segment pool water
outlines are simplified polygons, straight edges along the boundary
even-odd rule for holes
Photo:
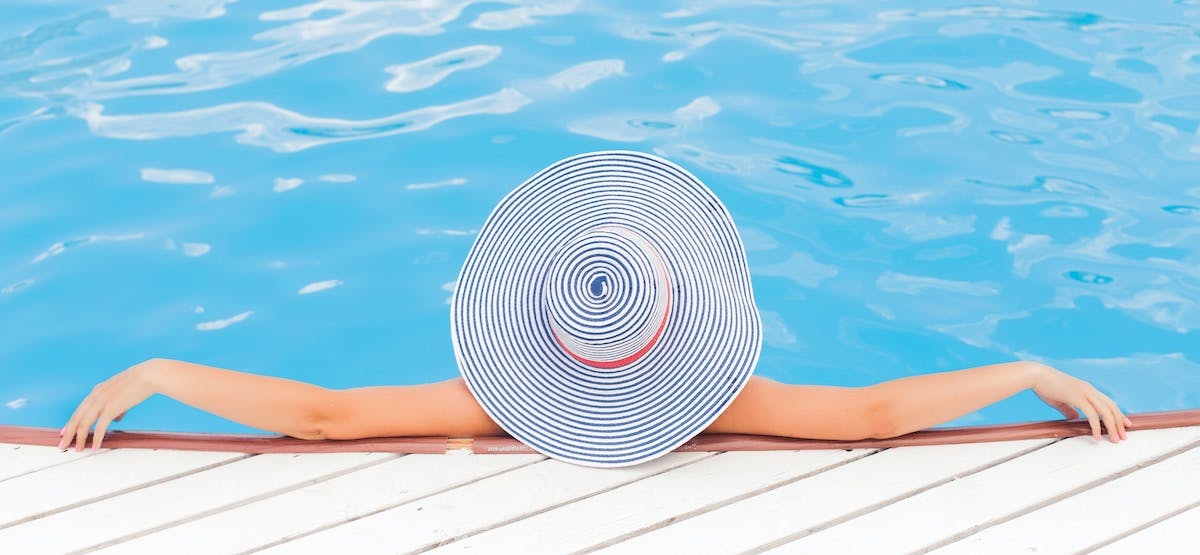
[[[458,375],[449,337],[448,301],[462,261],[490,209],[509,189],[554,160],[594,149],[637,149],[665,156],[701,177],[728,205],[745,240],[766,338],[758,374],[791,383],[852,385],[1018,359],[1040,360],[1090,381],[1130,413],[1200,406],[1200,1],[1147,3],[787,2],[357,1],[118,0],[114,3],[18,0],[0,10],[0,424],[60,427],[94,384],[147,357],[171,357],[342,388],[445,380]],[[114,428],[244,433],[256,431],[155,395]],[[946,424],[965,425],[1061,418],[1029,391]]]

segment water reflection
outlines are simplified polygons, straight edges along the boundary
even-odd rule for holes
[[[307,284],[298,290],[297,294],[302,295],[306,295],[331,289],[342,285],[344,281],[338,280],[325,280]]]
[[[434,85],[454,72],[481,67],[495,59],[502,52],[500,47],[489,45],[475,45],[449,51],[412,63],[390,66],[385,69],[394,77],[384,86],[389,92],[407,92],[427,88]]]
[[[213,174],[204,171],[187,169],[176,169],[141,168],[140,175],[143,181],[158,183],[183,184],[211,184],[215,182]]]
[[[479,114],[505,114],[514,112],[532,100],[515,89],[507,88],[498,92],[452,104],[426,107],[385,117],[367,120],[310,117],[263,102],[240,102],[184,111],[134,115],[104,115],[100,105],[88,104],[76,112],[95,134],[106,137],[141,140],[200,135],[208,133],[238,131],[234,138],[238,143],[266,147],[279,152],[293,152],[325,144],[422,131],[447,120]]]
[[[690,127],[720,112],[721,106],[711,97],[699,97],[667,114],[615,114],[591,118],[569,125],[568,129],[572,132],[614,141],[631,142],[641,142],[652,138],[673,136],[684,132]]]
[[[116,242],[137,240],[145,237],[145,233],[128,233],[126,234],[93,234],[57,242],[52,245],[34,257],[31,262],[36,264],[64,253],[64,252],[92,244],[106,242]]]
[[[245,311],[227,318],[202,322],[195,325],[196,331],[214,331],[224,329],[234,324],[244,321],[254,314],[254,311]]]

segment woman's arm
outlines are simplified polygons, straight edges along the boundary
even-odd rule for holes
[[[464,436],[504,434],[472,397],[461,378],[410,386],[384,386],[333,390],[294,380],[250,374],[173,360],[154,359],[127,369],[93,388],[64,427],[60,448],[75,440],[77,450],[82,450],[94,422],[93,449],[98,448],[110,423],[153,394],[161,393],[184,403],[243,424],[304,439],[336,439],[420,435],[447,435]],[[1031,388],[1043,400],[1070,418],[1079,417],[1073,406],[1086,414],[1098,441],[1101,420],[1112,441],[1123,439],[1129,423],[1113,401],[1086,382],[1038,363],[1014,362],[962,370],[907,377],[864,387],[847,387],[785,384],[754,375],[733,403],[705,430],[711,432],[758,434],[817,439],[850,440],[894,437],[953,419]]]
[[[109,424],[114,420],[119,420],[126,410],[156,393],[160,393],[188,405],[249,426],[305,439],[320,438],[317,423],[320,409],[331,391],[312,384],[287,379],[246,373],[168,359],[151,359],[130,368],[97,385],[78,407],[64,429],[60,449],[75,439],[77,451],[83,449],[91,424],[96,423],[93,448],[98,448]]]
[[[948,421],[1032,388],[1039,397],[1069,418],[1077,418],[1079,413],[1070,407],[1077,407],[1088,416],[1095,439],[1100,440],[1102,421],[1113,443],[1124,438],[1126,419],[1113,401],[1088,383],[1043,364],[1032,362],[1011,362],[961,370],[905,377],[869,386],[874,393],[886,400],[891,428],[884,437],[894,437]]]
[[[773,435],[817,439],[852,440],[895,437],[951,420],[1030,388],[1041,398],[1069,418],[1079,417],[1075,407],[1087,415],[1095,438],[1099,441],[1101,420],[1113,443],[1124,438],[1128,421],[1112,401],[1085,381],[1072,377],[1046,365],[1028,362],[1012,362],[961,370],[906,377],[863,387],[791,385],[755,376],[739,396],[706,431]]]
[[[336,390],[288,379],[252,374],[168,359],[153,359],[132,367],[97,385],[78,407],[63,430],[62,448],[74,440],[77,452],[84,448],[89,431],[94,422],[93,449],[98,449],[111,422],[116,421],[130,408],[157,392],[194,407],[242,424],[303,439],[353,439],[370,437],[503,435],[504,431],[493,422],[471,395],[461,377],[439,382],[404,386],[378,386]]]

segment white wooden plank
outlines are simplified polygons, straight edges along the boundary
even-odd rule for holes
[[[5,529],[0,529],[0,545],[20,546],[46,553],[64,553],[110,543],[119,538],[176,523],[262,496],[304,485],[360,466],[397,458],[393,453],[324,453],[320,454],[268,454],[258,455],[102,500]],[[159,457],[157,452],[142,454],[147,458]]]
[[[749,551],[782,539],[795,532],[814,528],[886,500],[909,495],[913,492],[1054,442],[1054,440],[1023,440],[1017,441],[893,448],[697,516],[680,521],[600,550],[603,555],[690,552],[713,553],[736,553]],[[712,530],[729,530],[737,533],[713,534]]]
[[[550,459],[413,502],[279,545],[265,551],[274,555],[286,553],[304,554],[343,551],[371,552],[384,545],[392,552],[413,552],[530,515],[567,502],[636,481],[717,454],[712,452],[668,453],[644,464],[615,468],[590,468]]]
[[[195,471],[247,456],[241,453],[220,453],[196,451],[173,451],[123,448],[108,450],[103,449],[93,455],[0,482],[0,528],[9,526],[69,507],[93,501],[153,482]]]
[[[474,551],[521,554],[574,552],[598,546],[628,534],[634,534],[663,524],[680,515],[704,511],[738,497],[792,480],[809,473],[865,456],[875,450],[852,450],[727,452],[503,526],[449,544],[428,553]]]
[[[73,450],[65,450],[47,446],[43,446],[0,443],[0,481],[41,469],[87,457],[100,452],[93,453],[90,449],[78,453]]]
[[[1021,512],[1030,507],[1168,452],[1183,448],[1200,439],[1200,427],[1129,431],[1128,440],[1115,444],[1105,440],[1097,442],[1090,435],[1069,438],[1010,461],[932,489],[776,548],[768,553],[828,553],[855,552],[878,547],[880,538],[887,538],[887,549],[896,552],[909,552],[928,548],[959,534],[965,534],[990,522]]]
[[[173,553],[226,553],[247,551],[375,513],[437,492],[542,460],[545,456],[534,454],[510,455],[448,455],[412,454],[397,459],[188,522],[100,550],[95,553]]]
[[[1163,553],[1165,548],[1174,546],[1186,549],[1195,549],[1197,533],[1200,528],[1200,506],[1193,508],[1094,551],[1091,555],[1142,555],[1154,553]]]
[[[1072,553],[1087,549],[1188,506],[1200,499],[1200,447],[1188,451],[1001,524],[990,528],[934,551],[939,555],[1025,552]],[[1200,539],[1200,531],[1193,531],[1193,539]]]

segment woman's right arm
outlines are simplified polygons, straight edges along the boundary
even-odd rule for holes
[[[320,435],[317,424],[324,405],[329,402],[331,390],[307,383],[288,379],[241,372],[169,359],[151,359],[130,368],[97,385],[80,404],[64,428],[60,448],[65,447],[74,439],[77,451],[82,450],[94,422],[95,426],[93,449],[98,448],[110,423],[131,408],[157,392],[188,405],[249,426],[304,439],[318,439]]]

